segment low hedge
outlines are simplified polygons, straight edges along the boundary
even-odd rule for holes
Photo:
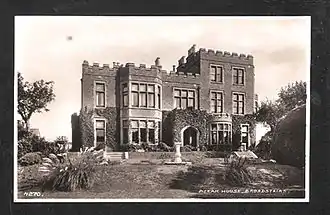
[[[37,164],[42,162],[42,153],[40,152],[31,152],[29,153],[28,153],[22,156],[18,161],[19,164],[23,166],[25,166]]]

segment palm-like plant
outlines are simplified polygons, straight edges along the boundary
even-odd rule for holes
[[[43,162],[39,169],[40,174],[44,177],[44,188],[49,188],[53,190],[66,191],[74,191],[77,189],[88,189],[92,187],[94,183],[95,173],[95,167],[98,162],[102,160],[104,154],[100,151],[96,151],[92,148],[88,148],[83,151],[80,154],[77,158],[73,160],[69,159],[64,163],[60,162],[60,161],[56,155],[52,154],[45,158],[43,158]]]

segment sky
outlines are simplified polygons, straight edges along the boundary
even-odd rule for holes
[[[294,81],[309,81],[310,59],[310,17],[304,17],[195,17],[104,17],[72,16],[68,17],[54,16],[15,16],[15,72],[21,72],[25,80],[31,82],[42,79],[55,81],[54,89],[57,99],[48,105],[49,112],[33,114],[31,118],[31,127],[39,129],[42,136],[49,140],[53,140],[58,136],[67,136],[71,141],[71,114],[80,110],[81,100],[80,84],[82,61],[87,60],[91,64],[95,62],[108,64],[111,66],[113,62],[143,64],[152,65],[157,57],[160,57],[160,62],[164,69],[170,71],[182,56],[187,56],[188,49],[195,43],[197,49],[202,48],[248,54],[252,54],[254,58],[255,70],[255,91],[258,95],[260,101],[267,99],[275,99],[280,88]],[[17,114],[17,120],[21,117]]]

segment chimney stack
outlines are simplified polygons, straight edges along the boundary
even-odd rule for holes
[[[160,64],[160,58],[158,56],[155,61],[155,65],[158,67],[162,66]]]

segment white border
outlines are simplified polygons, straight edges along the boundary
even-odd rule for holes
[[[306,71],[307,83],[307,91],[306,114],[306,142],[305,147],[306,155],[305,178],[305,198],[265,198],[261,199],[257,198],[248,198],[226,199],[195,199],[191,198],[187,199],[170,199],[166,198],[162,199],[143,199],[139,198],[129,199],[64,199],[18,199],[17,186],[17,144],[14,144],[14,168],[13,199],[15,203],[42,202],[113,202],[309,202],[310,198],[310,67],[308,67]],[[17,69],[14,64],[14,140],[18,141],[17,140],[17,109]],[[213,16],[209,17],[201,17],[201,19],[241,19],[242,17],[216,17]],[[255,17],[244,17],[245,19],[254,20],[252,19],[274,20],[274,17],[270,16]],[[159,19],[164,19],[168,20],[173,18],[182,20],[189,19],[189,17],[156,17]],[[311,17],[309,16],[294,17],[300,19],[305,19],[308,23],[311,29]],[[310,66],[310,59],[311,55],[309,51],[306,56],[306,60]],[[131,19],[132,17],[111,17],[117,19]],[[280,16],[275,19],[282,20],[287,19],[287,16]],[[136,19],[150,19],[150,17],[134,17]],[[310,35],[308,46],[311,47],[311,37]],[[14,42],[14,50],[16,54],[17,52],[16,47]],[[16,22],[16,16],[15,19]]]

